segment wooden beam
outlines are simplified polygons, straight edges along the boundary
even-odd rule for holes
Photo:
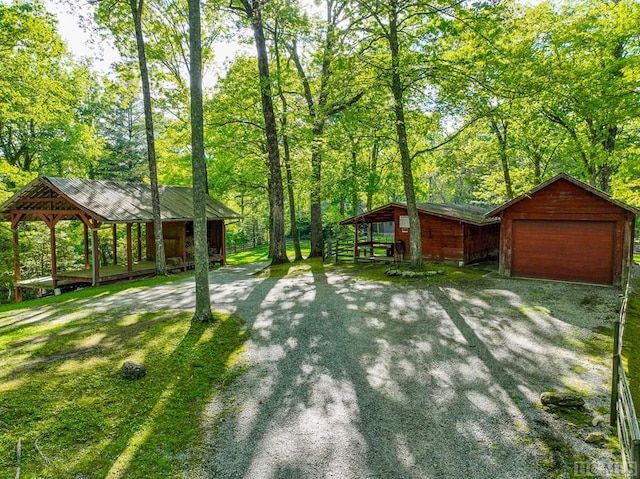
[[[224,266],[226,263],[226,228],[225,219],[221,220],[221,227],[222,233],[220,250],[221,258],[221,266]]]
[[[82,221],[85,226],[90,227],[90,220],[88,216],[83,212],[79,212],[77,215],[80,220]]]
[[[25,215],[12,211],[11,214],[11,229],[13,230],[17,229],[17,226],[20,221],[23,217]]]
[[[185,221],[182,226],[181,236],[182,250],[182,261],[184,265],[183,270],[184,271],[188,270],[187,269],[187,265],[186,238],[186,227],[187,223]]]
[[[142,262],[142,249],[141,228],[141,224],[137,222],[137,256],[138,262]]]
[[[118,264],[117,255],[117,226],[116,224],[112,224],[112,246],[113,260],[113,264],[116,265]]]
[[[53,285],[54,289],[57,287],[57,283],[56,279],[57,269],[56,234],[55,223],[50,228],[50,236],[51,258],[51,268],[53,281]]]
[[[92,251],[93,255],[92,276],[92,285],[95,286],[99,284],[100,264],[99,242],[98,233],[98,228],[91,228],[92,234]]]
[[[12,229],[13,237],[13,245],[14,267],[14,277],[15,285],[14,289],[15,299],[16,302],[21,302],[21,288],[16,284],[20,279],[21,267],[20,262],[19,247],[19,243],[18,230],[15,228]]]
[[[30,197],[26,198],[20,198],[16,200],[14,200],[18,203],[27,203],[44,202],[63,201],[67,201],[68,203],[68,200],[62,197]]]
[[[89,256],[89,242],[88,227],[87,223],[83,223],[83,232],[84,254],[84,265],[85,269],[88,269],[90,265]]]
[[[131,272],[133,268],[133,262],[132,239],[132,224],[127,222],[126,229],[126,237],[127,259],[127,271]]]
[[[55,214],[64,215],[78,215],[82,213],[82,211],[78,209],[21,209],[17,210],[13,210],[13,212],[24,215],[30,214],[39,215]]]

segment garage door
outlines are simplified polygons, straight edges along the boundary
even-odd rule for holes
[[[604,284],[613,284],[613,261],[615,222],[513,220],[512,276],[551,279]]]

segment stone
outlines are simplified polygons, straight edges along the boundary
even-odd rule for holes
[[[146,369],[144,365],[131,361],[125,361],[121,369],[121,374],[124,379],[131,380],[137,380],[143,378],[146,374]]]
[[[543,405],[549,406],[572,407],[583,407],[585,403],[583,398],[578,394],[571,392],[543,392],[540,397],[540,400]]]
[[[605,440],[605,436],[604,433],[600,432],[592,432],[588,434],[589,435],[585,438],[585,442],[591,444],[596,444],[601,443]]]

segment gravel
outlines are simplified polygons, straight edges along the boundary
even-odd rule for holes
[[[192,470],[188,477],[245,478],[527,478],[568,477],[569,457],[579,453],[593,461],[590,471],[606,470],[617,459],[604,448],[586,444],[583,439],[592,431],[611,432],[603,425],[581,429],[539,408],[539,395],[544,391],[579,389],[585,397],[589,414],[595,416],[608,406],[608,351],[590,354],[586,345],[603,336],[593,331],[612,325],[619,291],[613,288],[489,277],[477,282],[415,287],[371,282],[327,270],[314,273],[309,269],[288,278],[246,277],[246,272],[213,274],[213,303],[245,319],[251,335],[245,356],[249,369],[224,395],[216,397],[206,414],[210,434],[205,447],[207,459],[198,471]]]
[[[619,289],[564,283],[508,279],[490,275],[479,281],[428,285],[422,279],[404,286],[367,281],[329,269],[298,266],[296,274],[281,278],[253,274],[263,265],[220,268],[210,274],[213,307],[243,317],[251,334],[243,357],[248,371],[212,401],[203,415],[207,435],[202,446],[192,453],[183,477],[203,479],[208,478],[476,478],[480,479],[569,477],[571,455],[584,470],[584,460],[592,461],[587,470],[606,477],[617,459],[605,447],[583,441],[592,432],[611,434],[604,421],[596,426],[577,427],[540,408],[539,397],[543,391],[579,390],[585,398],[588,415],[605,416],[609,401],[609,350],[601,332],[615,320]],[[143,290],[128,290],[89,304],[93,310],[193,309],[194,284],[192,278]],[[41,314],[16,317],[15,321],[45,321],[50,308],[43,306]]]

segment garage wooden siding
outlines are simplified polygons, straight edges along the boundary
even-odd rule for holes
[[[513,245],[512,274],[521,277],[541,278],[603,284],[613,284],[613,264],[616,226],[615,222],[532,220],[513,220]]]
[[[572,214],[585,215],[620,214],[621,208],[615,204],[601,197],[587,191],[577,185],[565,180],[559,180],[536,192],[532,196],[509,207],[508,212],[511,217],[516,217],[521,214],[529,216],[538,215],[553,215],[555,219],[560,215]]]

